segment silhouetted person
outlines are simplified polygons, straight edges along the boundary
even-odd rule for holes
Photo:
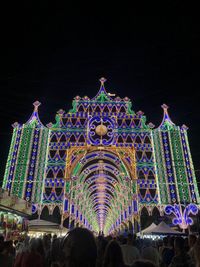
[[[194,255],[195,263],[195,267],[200,267],[200,236],[199,236],[195,243],[194,248]]]
[[[141,256],[141,258],[152,262],[153,263],[157,266],[159,266],[160,257],[158,251],[155,247],[153,247],[152,241],[150,239],[146,239],[144,243],[145,244],[142,249]]]
[[[131,266],[132,267],[156,267],[151,261],[145,260],[138,260],[134,262]]]
[[[105,238],[101,236],[98,236],[97,241],[97,258],[96,267],[102,267],[104,256],[106,247],[108,243],[108,240]]]
[[[169,263],[170,265],[172,259],[174,256],[174,252],[173,245],[170,243],[175,241],[169,237],[164,237],[163,240],[163,245],[160,249],[161,266],[161,267],[165,267],[169,266]]]
[[[13,250],[12,241],[6,241],[3,243],[3,247],[0,254],[0,266],[5,267],[12,267],[13,265],[14,259]]]
[[[42,255],[43,255],[43,250],[42,245],[43,247],[42,240],[33,238],[33,239],[30,240],[29,249],[18,254],[15,260],[15,262],[14,267],[44,267],[44,259]]]
[[[3,235],[0,235],[0,254],[1,252],[4,247],[4,239]]]
[[[97,248],[95,240],[93,234],[88,229],[80,228],[76,228],[72,230],[71,230],[64,239],[63,242],[64,261],[65,267],[95,267],[96,263],[97,255]]]
[[[113,240],[109,242],[106,248],[106,249],[103,262],[103,267],[124,267],[125,265],[123,259],[123,257],[120,245],[117,243],[118,242]]]
[[[140,258],[140,254],[138,249],[134,246],[133,245],[133,235],[129,234],[128,233],[127,240],[126,244],[121,245],[121,248],[123,256],[124,262],[126,265],[130,265],[133,264],[134,260],[138,260]]]
[[[191,234],[190,236],[189,234],[188,242],[189,246],[189,250],[188,253],[191,258],[192,261],[195,262],[194,251],[194,246],[196,242],[197,238],[196,235]]]
[[[172,259],[171,264],[168,266],[173,267],[187,267],[191,266],[191,260],[190,256],[186,253],[185,249],[185,245],[184,240],[182,237],[176,237],[174,241],[174,245],[175,255]]]

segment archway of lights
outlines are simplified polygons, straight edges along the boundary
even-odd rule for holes
[[[101,231],[108,233],[112,228],[112,226],[120,224],[122,213],[124,216],[124,221],[132,220],[132,215],[131,210],[133,193],[136,193],[136,176],[134,176],[135,166],[133,161],[133,168],[125,167],[129,164],[126,158],[129,155],[130,151],[125,151],[118,149],[105,149],[101,147],[97,148],[91,148],[87,152],[83,150],[83,154],[86,154],[72,170],[71,180],[71,204],[74,210],[74,212],[77,216],[75,209],[84,214],[87,218],[89,224],[95,232]]]
[[[61,226],[69,228],[77,225],[91,229],[96,232],[102,231],[106,234],[111,233],[132,224],[133,226],[140,225],[141,212],[145,210],[150,216],[152,213],[170,216],[174,214],[174,223],[180,225],[183,229],[193,222],[189,215],[198,213],[200,201],[195,174],[190,151],[186,126],[176,126],[169,117],[167,104],[162,105],[163,111],[163,120],[157,128],[151,123],[146,124],[146,117],[142,111],[136,112],[132,110],[132,103],[128,97],[123,98],[107,93],[104,86],[105,81],[102,77],[100,89],[94,98],[76,96],[73,101],[71,110],[67,113],[62,109],[57,112],[55,123],[50,123],[44,126],[39,118],[38,112],[39,102],[34,102],[34,110],[29,120],[25,124],[13,123],[13,134],[4,176],[3,187],[11,192],[10,193],[33,203],[33,216],[43,218],[57,218]]]

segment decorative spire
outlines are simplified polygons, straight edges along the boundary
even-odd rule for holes
[[[106,81],[107,80],[103,77],[99,79],[99,80],[101,84],[100,89],[98,95],[100,93],[101,94],[102,93],[107,94],[106,90],[105,89],[104,84]]]
[[[54,125],[52,124],[54,123],[50,122],[49,123],[45,125],[49,128],[50,128]]]
[[[182,129],[187,131],[189,128],[189,127],[184,124],[183,124],[181,128],[182,128]]]
[[[30,118],[25,124],[30,124],[34,122],[36,122],[37,125],[42,126],[44,127],[39,118],[38,111],[38,107],[42,104],[38,101],[35,101],[33,104],[34,108],[33,112]]]
[[[57,112],[57,114],[62,115],[63,115],[65,111],[63,109],[59,109]]]
[[[168,113],[168,109],[169,107],[165,104],[161,105],[162,109],[163,107],[163,113],[164,111],[163,115],[163,119],[159,127],[163,127],[167,124],[168,125],[174,126],[175,125],[172,121]]]
[[[18,128],[16,127],[20,126],[18,122],[16,122],[12,124],[13,129],[14,128]]]
[[[42,104],[38,101],[35,101],[33,104],[34,108],[34,112],[38,112],[38,107]]]
[[[155,126],[151,121],[148,125],[150,129],[153,129]]]
[[[107,81],[106,78],[103,77],[98,80],[101,82],[101,86],[104,86],[104,83]]]
[[[99,79],[100,83],[101,83],[100,88],[97,94],[92,100],[98,100],[98,101],[100,100],[102,102],[108,100],[108,101],[111,100],[111,101],[113,100],[106,91],[104,85],[104,84],[106,81],[107,80],[103,77]]]
[[[165,104],[164,104],[160,106],[164,109],[162,110],[168,110],[169,106],[168,106]]]
[[[139,110],[136,114],[140,116],[144,115],[144,112],[140,110],[140,112]]]

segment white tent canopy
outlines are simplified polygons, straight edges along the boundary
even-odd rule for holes
[[[146,234],[151,233],[151,229],[152,231],[157,225],[154,223],[151,224],[151,225],[141,231],[142,234]]]
[[[166,223],[162,221],[160,224],[155,226],[154,228],[150,229],[151,230],[145,233],[146,234],[182,234],[182,233],[171,228]]]
[[[43,220],[35,219],[37,220],[30,220],[29,223],[29,231],[45,231],[58,230],[60,229],[59,224]]]

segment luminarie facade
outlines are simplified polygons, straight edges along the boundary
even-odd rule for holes
[[[163,119],[159,127],[155,128],[152,123],[147,124],[143,111],[133,112],[131,100],[126,97],[122,99],[106,92],[104,85],[106,79],[102,78],[100,89],[96,96],[91,99],[86,96],[82,98],[78,96],[74,98],[71,110],[67,113],[63,110],[59,110],[56,115],[56,122],[44,126],[39,118],[38,112],[39,102],[34,102],[34,110],[29,120],[24,124],[14,123],[12,139],[5,172],[3,187],[8,190],[14,195],[33,203],[33,213],[41,217],[53,215],[59,217],[60,223],[64,227],[83,226],[97,232],[102,231],[106,234],[116,231],[127,224],[139,227],[142,208],[147,208],[149,215],[157,208],[161,214],[177,214],[174,223],[186,228],[191,223],[189,213],[197,214],[200,202],[196,179],[189,146],[186,126],[176,126],[169,117],[167,105],[163,104]]]

